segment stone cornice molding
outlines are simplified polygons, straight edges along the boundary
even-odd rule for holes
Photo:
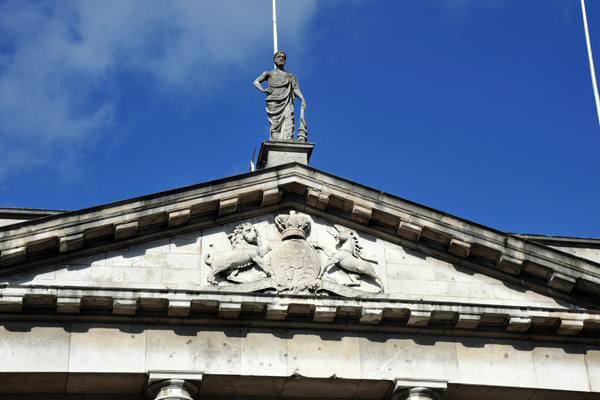
[[[276,327],[309,327],[313,329],[339,329],[342,325],[346,330],[365,331],[414,332],[444,335],[484,336],[583,343],[599,344],[600,313],[552,308],[525,308],[517,306],[495,305],[467,305],[448,302],[431,302],[387,299],[380,294],[361,299],[347,299],[312,296],[290,296],[244,293],[226,293],[215,291],[190,291],[95,289],[9,286],[3,288],[0,300],[0,314],[4,320],[32,319],[77,320],[110,322],[141,321],[160,321],[172,324],[202,323],[209,325],[246,325]]]
[[[0,228],[0,276],[150,240],[180,232],[185,232],[271,212],[292,208],[325,218],[440,258],[566,301],[586,305],[600,303],[600,264],[574,256],[517,235],[501,232],[300,164],[290,164],[164,192],[57,215]]]

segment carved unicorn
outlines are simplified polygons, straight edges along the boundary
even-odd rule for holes
[[[366,259],[361,255],[362,247],[359,243],[357,235],[353,232],[346,230],[338,231],[334,236],[338,241],[338,248],[335,253],[329,256],[327,261],[321,271],[319,279],[335,265],[347,272],[351,281],[347,286],[356,286],[361,284],[357,279],[358,276],[363,275],[373,278],[383,291],[383,286],[375,270],[374,265],[378,261]]]

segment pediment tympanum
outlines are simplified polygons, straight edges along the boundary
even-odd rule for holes
[[[319,296],[357,297],[419,301],[438,301],[500,305],[554,307],[564,308],[566,304],[549,297],[431,256],[423,252],[400,245],[322,218],[292,210],[284,213],[274,213],[180,234],[35,269],[4,277],[0,281],[13,285],[42,285],[68,287],[193,290],[202,292],[292,294]]]

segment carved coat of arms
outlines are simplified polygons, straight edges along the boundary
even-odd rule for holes
[[[269,244],[260,237],[256,228],[247,221],[239,225],[228,236],[232,249],[227,252],[207,254],[204,262],[212,268],[207,279],[209,283],[219,287],[225,284],[228,290],[241,291],[252,291],[274,289],[278,292],[305,294],[327,291],[346,296],[353,296],[363,292],[349,287],[360,287],[363,278],[369,279],[382,289],[382,284],[376,272],[377,261],[368,259],[361,254],[362,247],[356,234],[347,230],[339,230],[334,236],[339,243],[335,251],[328,251],[320,246],[308,243],[306,239],[311,229],[311,219],[307,216],[290,210],[289,214],[278,215],[274,221],[277,228],[280,233],[281,241]],[[347,276],[340,282],[335,278],[336,274],[330,274],[332,269]]]

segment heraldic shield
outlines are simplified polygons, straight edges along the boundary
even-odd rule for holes
[[[272,273],[272,277],[280,290],[298,293],[311,289],[315,289],[318,285],[317,280],[320,273],[321,265],[319,256],[315,250],[303,239],[290,239],[285,241],[278,247],[273,252],[271,259]]]
[[[321,272],[321,261],[319,255],[313,247],[305,241],[311,227],[310,220],[306,216],[298,214],[294,211],[290,211],[289,215],[279,215],[274,219],[282,238],[282,243],[274,249],[271,258],[272,278],[279,291],[288,291],[294,293],[301,293],[316,289],[319,285],[318,279]]]

